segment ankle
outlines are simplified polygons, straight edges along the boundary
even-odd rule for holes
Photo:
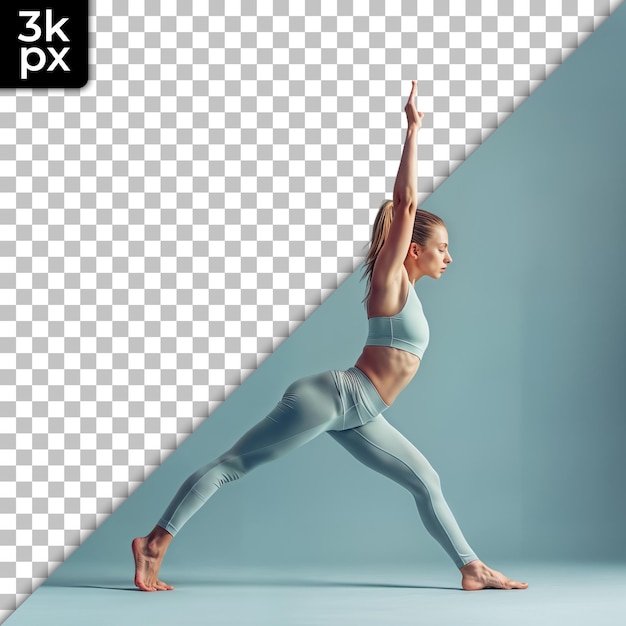
[[[167,548],[173,537],[168,531],[157,525],[145,539],[149,550],[159,552]]]
[[[466,564],[460,568],[461,573],[466,574],[470,574],[475,573],[479,571],[484,568],[484,564],[478,559],[470,562]]]

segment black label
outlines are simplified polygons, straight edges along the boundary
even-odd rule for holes
[[[42,88],[57,87],[80,88],[88,81],[88,0],[21,0],[17,1],[0,0],[0,87],[13,87]]]

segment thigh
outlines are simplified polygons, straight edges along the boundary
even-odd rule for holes
[[[254,463],[266,461],[276,457],[307,442],[333,427],[341,417],[341,402],[331,374],[329,372],[301,379],[290,385],[277,405],[268,415],[244,434],[224,456],[248,457],[247,461]]]
[[[416,486],[425,483],[438,483],[439,479],[437,474],[424,455],[405,437],[386,420],[383,416],[379,415],[373,420],[362,426],[343,431],[333,431],[329,433],[334,439],[365,465],[397,482],[407,488],[414,490]]]

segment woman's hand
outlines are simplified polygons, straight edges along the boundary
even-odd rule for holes
[[[405,107],[405,112],[406,112],[408,128],[413,128],[418,131],[421,127],[424,114],[417,111],[415,103],[415,97],[417,93],[417,82],[412,80],[412,87],[408,102]]]

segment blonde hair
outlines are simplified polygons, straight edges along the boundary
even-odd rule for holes
[[[371,289],[371,282],[375,264],[379,254],[389,234],[394,213],[392,200],[386,200],[380,207],[374,222],[370,246],[365,261],[363,278],[367,278],[367,289],[365,299],[369,297]],[[435,226],[441,226],[446,227],[445,223],[438,215],[417,208],[411,241],[425,248]]]

